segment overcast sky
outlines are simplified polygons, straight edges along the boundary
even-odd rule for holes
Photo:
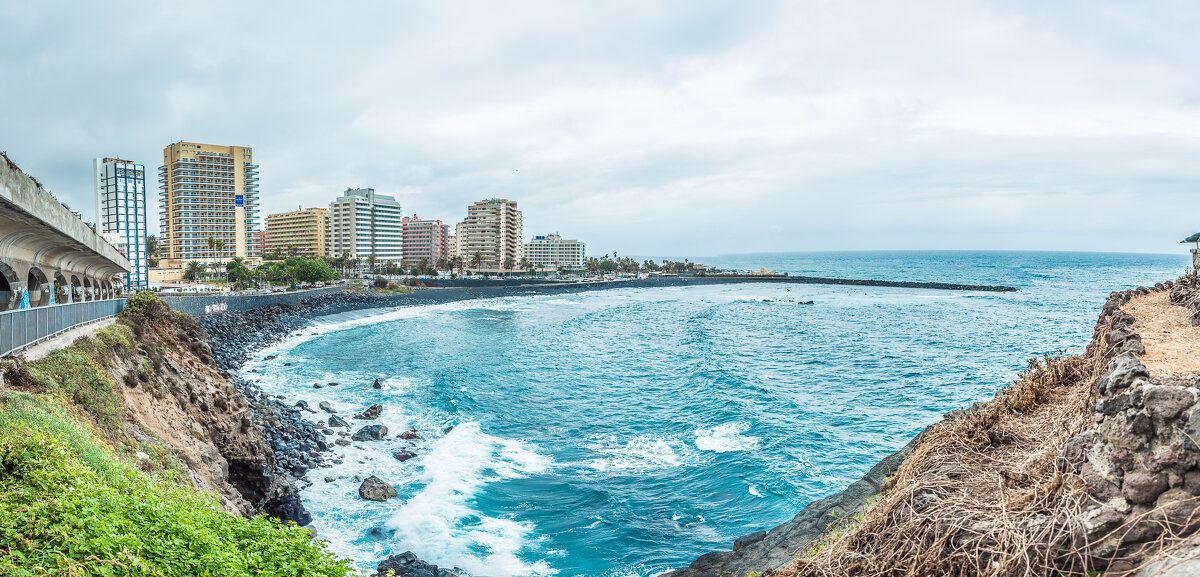
[[[526,235],[557,232],[588,242],[589,253],[698,256],[744,252],[859,249],[1041,249],[1176,252],[1178,240],[1200,229],[1200,6],[1190,2],[785,2],[750,1],[460,2],[0,2],[0,149],[92,221],[91,158],[116,154],[148,165],[152,231],[157,228],[157,172],[163,146],[179,140],[252,146],[260,169],[263,214],[327,204],[347,187],[368,187],[397,196],[407,213],[457,223],[469,202],[492,197],[516,199],[524,214]]]

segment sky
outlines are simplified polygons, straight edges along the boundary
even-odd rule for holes
[[[525,235],[556,233],[586,241],[589,253],[696,256],[756,252],[898,249],[1005,249],[1182,252],[1178,240],[1200,230],[1200,4],[1188,2],[752,1],[459,2],[27,2],[0,0],[0,148],[58,197],[93,220],[91,158],[116,155],[148,166],[152,231],[157,223],[157,173],[164,145],[181,140],[252,147],[260,169],[262,214],[326,205],[348,187],[369,187],[397,197],[407,214],[457,223],[473,200],[515,199],[523,213]]]

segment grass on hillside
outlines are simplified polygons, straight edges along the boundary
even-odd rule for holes
[[[132,355],[138,346],[157,347],[134,338],[148,331],[185,335],[193,328],[150,293],[139,293],[131,313],[120,322],[32,364],[3,366],[7,390],[0,392],[0,576],[188,576],[339,577],[351,574],[350,563],[331,554],[320,541],[312,541],[308,530],[264,517],[247,519],[221,511],[215,496],[197,491],[188,483],[177,460],[163,446],[135,441],[125,431],[123,398],[109,371],[114,355]],[[134,451],[146,452],[151,459],[136,460]]]

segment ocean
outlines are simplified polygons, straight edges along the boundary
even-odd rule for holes
[[[352,414],[378,402],[389,439],[333,447],[342,463],[308,473],[313,485],[301,493],[319,536],[368,571],[386,556],[411,550],[424,560],[479,576],[563,575],[648,576],[688,564],[705,551],[731,549],[734,538],[787,521],[809,502],[845,487],[944,413],[987,398],[1014,378],[1031,356],[1083,350],[1108,292],[1178,277],[1189,263],[1187,255],[1012,252],[865,252],[740,255],[693,259],[708,265],[809,275],[1012,285],[1016,294],[840,286],[746,284],[601,290],[569,295],[498,298],[329,316],[255,356],[242,368],[264,391],[314,406],[326,400],[357,430]],[[400,497],[381,503],[359,499],[355,477],[374,475],[396,486]],[[419,456],[401,463],[392,454],[407,447]],[[413,442],[394,438],[412,427],[421,437]],[[377,377],[385,378],[382,390],[370,386]]]

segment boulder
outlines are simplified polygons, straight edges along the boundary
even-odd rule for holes
[[[389,484],[372,475],[364,480],[359,488],[359,495],[364,499],[382,502],[397,496],[397,491]]]
[[[351,439],[355,441],[378,440],[382,440],[387,433],[387,427],[383,425],[370,425],[362,428],[352,435]]]
[[[1122,356],[1111,361],[1108,372],[1101,376],[1098,382],[1099,393],[1111,396],[1122,390],[1128,388],[1140,380],[1148,380],[1150,376],[1148,369],[1139,361],[1131,356]]]
[[[375,379],[372,385],[372,388],[377,389],[381,389],[384,381],[385,380],[381,377]]]
[[[348,422],[341,418],[335,415],[330,417],[329,422],[329,427],[349,427]]]
[[[402,450],[393,454],[393,457],[401,462],[403,462],[416,457],[417,455],[416,453],[409,450]]]
[[[398,437],[405,440],[415,440],[420,438],[416,429],[415,428],[411,428],[407,431],[402,432]]]
[[[386,576],[388,571],[393,571],[396,577],[459,577],[456,574],[420,560],[410,551],[398,555],[394,555],[381,562],[377,568],[377,574]]]
[[[328,413],[335,413],[337,412],[331,405],[328,401],[323,401],[319,403],[319,408],[323,410]]]
[[[373,404],[365,410],[355,415],[354,418],[362,420],[373,420],[378,418],[382,412],[382,406],[378,404]]]

